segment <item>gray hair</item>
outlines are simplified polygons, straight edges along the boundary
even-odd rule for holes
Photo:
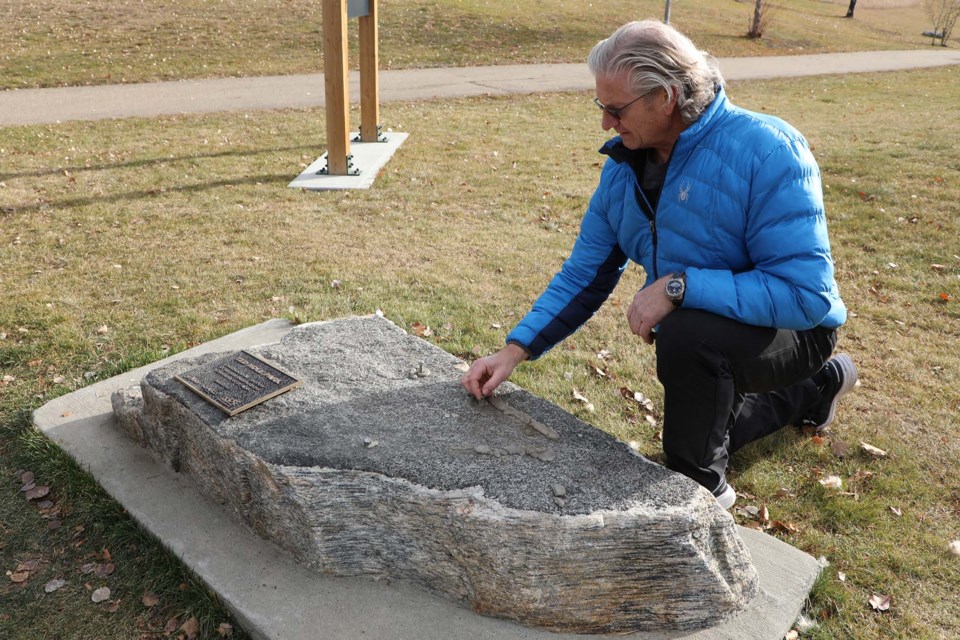
[[[683,123],[688,124],[696,121],[715,97],[718,85],[722,86],[724,82],[716,61],[710,54],[697,48],[690,39],[672,27],[655,20],[629,22],[618,29],[609,37],[597,43],[589,54],[588,65],[594,76],[613,76],[625,71],[629,72],[630,87],[638,96],[662,87],[670,95],[672,87],[676,92],[677,103]]]

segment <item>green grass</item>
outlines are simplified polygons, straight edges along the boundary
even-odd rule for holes
[[[3,638],[34,638],[121,639],[162,636],[166,623],[175,617],[180,625],[196,616],[204,637],[219,637],[215,630],[230,617],[215,596],[151,535],[140,528],[76,463],[33,428],[26,411],[16,415],[5,413],[0,431],[0,527],[0,557],[5,571],[14,571],[19,564],[35,559],[39,565],[21,585],[5,579],[0,589],[0,632]],[[28,504],[14,473],[26,469],[35,473],[37,483],[51,487],[49,508]],[[103,587],[111,589],[110,598],[101,604],[91,601],[92,591]],[[108,576],[84,571],[84,566],[109,564],[115,567]],[[47,594],[44,586],[57,578],[66,583],[60,588]],[[247,638],[246,634],[233,623],[233,638]],[[143,596],[156,595],[157,603],[147,608]]]
[[[0,588],[0,635],[7,637],[125,638],[156,634],[170,616],[202,618],[205,638],[227,616],[211,596],[86,475],[27,425],[21,411],[62,393],[269,317],[329,318],[381,309],[404,327],[417,320],[433,327],[437,344],[467,358],[495,349],[565,255],[596,177],[600,134],[585,96],[543,96],[387,106],[383,122],[414,134],[369,193],[307,194],[285,189],[286,182],[321,151],[322,114],[311,112],[188,117],[0,130],[0,285],[0,369],[14,379],[0,388],[0,558],[6,571],[34,557],[42,566],[22,588],[6,582]],[[815,587],[808,613],[820,623],[811,638],[951,637],[957,617],[958,562],[946,554],[947,542],[960,536],[960,483],[952,465],[960,453],[956,356],[960,260],[958,238],[957,75],[953,70],[737,85],[730,90],[743,105],[784,115],[807,133],[823,166],[840,282],[853,314],[840,339],[861,365],[864,385],[844,404],[836,439],[871,442],[892,452],[889,459],[873,460],[858,452],[843,460],[794,433],[750,448],[734,460],[734,484],[799,529],[788,541],[833,563]],[[33,2],[0,24],[0,87],[26,87],[316,71],[321,68],[319,3],[218,3],[139,4]],[[628,16],[659,16],[661,2],[603,2],[585,23],[580,2],[553,0],[536,12],[508,2],[382,2],[381,24],[383,68],[582,60],[586,50]],[[658,457],[657,429],[619,397],[620,385],[660,400],[650,350],[624,340],[623,305],[641,278],[631,271],[617,295],[588,327],[548,357],[519,371],[516,381]],[[717,56],[928,47],[918,33],[929,26],[917,3],[860,3],[855,21],[838,19],[844,3],[796,2],[781,8],[763,41],[744,40],[750,4],[708,0],[693,10],[677,4],[673,21]],[[113,614],[92,603],[80,567],[108,547],[118,568],[107,580],[120,607]],[[26,503],[12,474],[28,467],[50,484],[64,525],[48,530],[51,514]],[[827,474],[850,478],[864,469],[873,472],[850,496],[834,495],[816,481]],[[600,349],[612,350],[614,382],[591,375]],[[872,613],[866,601],[875,592],[894,597],[890,613]],[[54,594],[43,594],[43,583],[63,575],[70,584]],[[590,397],[597,409],[589,415],[572,397],[573,387]],[[160,594],[161,605],[147,610],[139,600],[149,590]]]
[[[44,635],[53,614],[63,637],[84,638],[87,625],[102,624],[104,638],[134,637],[164,620],[136,604],[146,588],[162,593],[167,614],[204,603],[203,592],[178,605],[178,578],[155,587],[164,572],[125,556],[115,575],[124,602],[114,615],[92,605],[76,571],[77,563],[107,546],[118,555],[126,544],[148,544],[108,498],[87,496],[89,481],[17,419],[20,412],[76,387],[269,318],[295,315],[308,321],[382,311],[403,328],[420,321],[435,330],[432,342],[467,359],[496,349],[566,256],[600,168],[596,149],[604,138],[587,93],[385,104],[383,123],[412,134],[368,192],[306,193],[285,185],[322,151],[323,113],[317,110],[139,119],[0,129],[0,344],[0,368],[14,379],[0,387],[0,460],[3,568],[39,554],[48,573],[21,588],[0,584],[0,636],[27,639]],[[947,544],[960,536],[960,387],[960,159],[952,142],[960,138],[960,69],[948,69],[733,84],[728,91],[737,104],[783,116],[807,134],[822,166],[838,280],[852,314],[839,339],[861,368],[862,385],[842,403],[835,431],[823,444],[789,431],[736,455],[730,477],[747,504],[767,504],[772,518],[798,527],[785,540],[831,563],[811,596],[817,638],[950,638],[960,617],[960,559],[948,555]],[[650,348],[629,338],[622,313],[642,275],[631,268],[613,298],[584,329],[546,357],[518,370],[515,381],[657,458],[657,428],[620,397],[619,386],[642,392],[662,405]],[[43,470],[67,516],[61,529],[49,533],[37,509],[18,496],[13,469]],[[43,595],[44,579],[59,573],[73,577],[71,592]],[[611,351],[612,381],[591,373],[601,348]],[[851,496],[825,490],[817,480],[839,474]],[[888,613],[873,613],[867,600],[875,593],[893,597]],[[95,533],[77,550],[70,549],[73,526]],[[876,460],[858,449],[861,439],[890,452]],[[853,446],[843,460],[832,455],[829,446],[840,439]],[[571,395],[575,387],[597,406],[590,414]],[[850,485],[857,471],[871,471],[872,477]]]
[[[321,72],[323,58],[321,2],[314,0],[198,0],[142,2],[123,0],[90,0],[68,3],[48,0],[20,3],[0,23],[0,89],[119,83],[195,78]],[[661,0],[608,0],[586,3],[581,0],[542,0],[533,5],[502,0],[380,0],[380,67],[387,69],[423,67],[582,61],[592,45],[627,20],[663,16]],[[700,0],[674,3],[671,21],[716,56],[775,55],[817,52],[921,48],[931,46],[920,34],[932,26],[919,1],[861,0],[854,20],[844,19],[845,1],[793,0],[779,4],[762,40],[746,40],[754,3],[734,0]],[[351,62],[356,63],[356,20],[351,21]]]

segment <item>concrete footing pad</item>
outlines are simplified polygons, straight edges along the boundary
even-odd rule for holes
[[[597,636],[552,633],[478,615],[408,584],[357,578],[326,578],[299,565],[281,551],[230,519],[223,509],[198,493],[191,481],[156,462],[152,456],[115,427],[110,400],[112,392],[138,382],[148,370],[174,359],[277,342],[292,326],[285,321],[273,320],[204,344],[160,362],[105,380],[52,401],[34,412],[35,425],[87,469],[128,512],[173,551],[217,593],[253,638],[292,640],[374,638],[382,640],[418,640],[592,638]],[[749,549],[760,578],[761,593],[744,612],[724,624],[701,631],[669,633],[637,633],[625,637],[647,640],[781,639],[794,622],[820,570],[817,560],[781,541],[760,532],[739,528],[739,533]]]
[[[349,151],[353,167],[359,172],[354,175],[329,175],[323,172],[327,167],[327,153],[323,154],[290,183],[288,187],[309,190],[369,189],[373,184],[380,171],[400,147],[409,134],[396,132],[382,134],[383,142],[361,142],[357,140],[351,142]]]

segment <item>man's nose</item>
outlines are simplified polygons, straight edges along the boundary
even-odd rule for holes
[[[606,131],[610,129],[615,127],[619,122],[619,118],[614,117],[614,116],[605,110],[602,113],[602,120],[601,125],[603,130]]]

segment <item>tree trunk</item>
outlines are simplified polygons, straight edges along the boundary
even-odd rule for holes
[[[857,0],[850,0],[847,13],[845,18],[854,18],[854,12]]]
[[[665,25],[670,23],[671,4],[671,0],[665,0],[665,12],[663,21]]]
[[[763,4],[763,0],[756,0],[753,21],[749,36],[753,38],[758,38],[762,37],[762,24]]]

